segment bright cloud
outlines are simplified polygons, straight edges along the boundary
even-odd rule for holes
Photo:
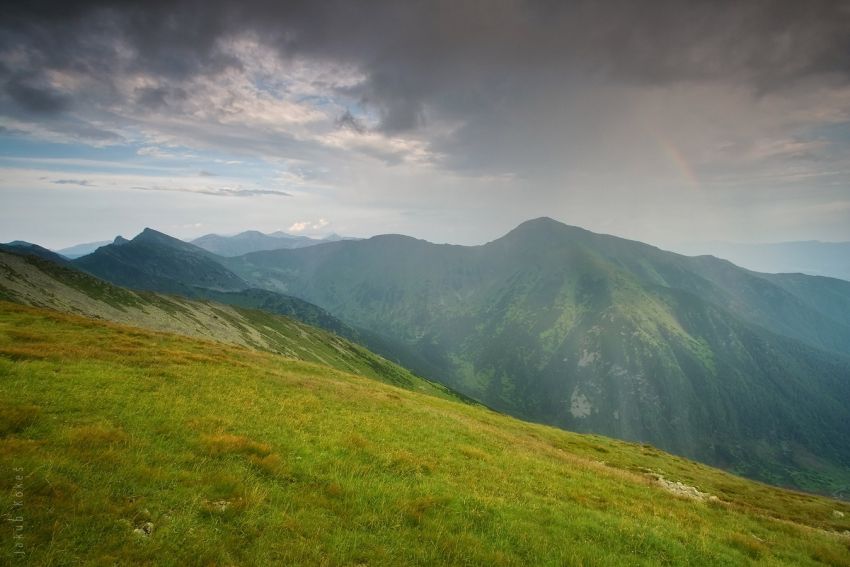
[[[299,234],[307,231],[315,231],[320,230],[326,227],[331,223],[323,218],[316,221],[299,221],[294,223],[288,228],[288,232]]]

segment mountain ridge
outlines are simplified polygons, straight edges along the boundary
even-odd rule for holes
[[[90,254],[73,260],[72,265],[118,285],[131,288],[181,294],[191,296],[193,288],[201,287],[219,291],[238,291],[250,287],[245,281],[222,266],[213,254],[198,247],[149,228],[146,228],[131,240],[122,239],[101,247]]]
[[[293,235],[280,231],[266,234],[256,230],[247,230],[231,236],[225,236],[217,234],[208,234],[192,240],[191,243],[217,255],[228,257],[238,256],[246,253],[263,250],[288,249],[306,247],[344,240],[353,240],[352,238],[342,237],[334,233],[321,239],[308,237],[303,235]]]
[[[675,248],[682,252],[692,254],[710,254],[730,260],[737,264],[762,273],[800,273],[808,275],[838,278],[850,282],[850,242],[827,242],[815,240],[765,243],[708,242],[704,243],[682,244]]]

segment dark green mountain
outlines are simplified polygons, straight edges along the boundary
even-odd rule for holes
[[[439,245],[395,235],[295,250],[259,252],[227,260],[226,265],[253,285],[301,297],[384,339],[403,342],[417,358],[393,351],[405,363],[497,409],[532,420],[649,443],[770,482],[839,493],[850,488],[850,313],[846,308],[850,297],[845,282],[763,276],[711,257],[688,258],[636,242],[592,233],[544,218],[525,223],[499,240],[477,247]]]
[[[214,255],[198,247],[147,228],[131,241],[118,237],[113,244],[101,247],[94,252],[73,261],[73,265],[87,272],[118,285],[136,289],[193,295],[193,288],[199,287],[220,291],[232,291],[245,289],[249,287],[243,280],[217,262]]]
[[[259,309],[269,313],[291,317],[307,324],[316,326],[352,340],[363,342],[358,332],[323,309],[302,299],[262,289],[249,289],[244,281],[219,263],[220,258],[193,245],[150,229],[146,229],[132,240],[119,237],[110,245],[99,248],[93,253],[73,261],[73,266],[114,284],[138,290],[177,294],[188,298],[210,300],[242,308]]]
[[[8,243],[0,244],[0,251],[4,251],[12,253],[38,257],[60,264],[66,264],[68,260],[61,255],[35,244],[24,241],[17,240]]]

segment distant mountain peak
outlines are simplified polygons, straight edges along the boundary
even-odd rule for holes
[[[543,216],[525,221],[518,226],[530,225],[528,226],[541,225],[557,225],[568,226],[563,223],[552,218],[547,216]]]
[[[113,245],[118,246],[124,245],[130,242],[131,241],[127,239],[120,235],[117,235],[112,243]]]
[[[525,231],[534,230],[567,230],[585,233],[591,233],[588,230],[575,226],[567,224],[549,217],[544,216],[525,221],[519,224],[512,232],[519,230]]]
[[[549,217],[539,217],[522,223],[502,237],[496,240],[496,242],[500,241],[509,242],[522,242],[534,245],[541,244],[551,241],[552,238],[577,237],[587,236],[594,234],[582,228],[565,224]]]
[[[150,228],[146,228],[131,240],[135,243],[142,242],[155,243],[177,247],[184,248],[192,245],[166,234]]]
[[[169,237],[165,234],[149,227],[145,227],[139,234],[136,238],[144,236],[151,237],[149,236]]]

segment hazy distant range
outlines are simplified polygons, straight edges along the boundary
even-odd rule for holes
[[[850,242],[795,241],[791,242],[755,244],[720,242],[685,244],[676,247],[674,251],[691,256],[700,255],[711,255],[728,260],[742,267],[759,272],[772,273],[801,273],[811,275],[826,276],[850,280]]]
[[[320,239],[299,235],[293,235],[280,231],[268,234],[257,231],[250,230],[234,235],[227,235],[209,234],[195,239],[187,241],[208,251],[226,257],[231,257],[258,251],[301,248],[318,244],[343,240],[357,240],[350,237],[343,237],[333,234]],[[54,251],[70,259],[74,259],[91,253],[101,246],[112,244],[112,240],[80,244]]]
[[[793,241],[792,242],[752,244],[723,242],[687,243],[676,246],[671,250],[688,256],[711,255],[728,260],[737,265],[755,271],[769,273],[799,273],[850,280],[850,242]],[[299,248],[348,238],[334,234],[321,239],[279,232],[264,234],[258,231],[247,231],[231,236],[211,234],[189,241],[197,246],[224,257],[232,257],[256,251]],[[64,256],[73,259],[90,253],[112,241],[100,241],[78,245],[55,251]]]

